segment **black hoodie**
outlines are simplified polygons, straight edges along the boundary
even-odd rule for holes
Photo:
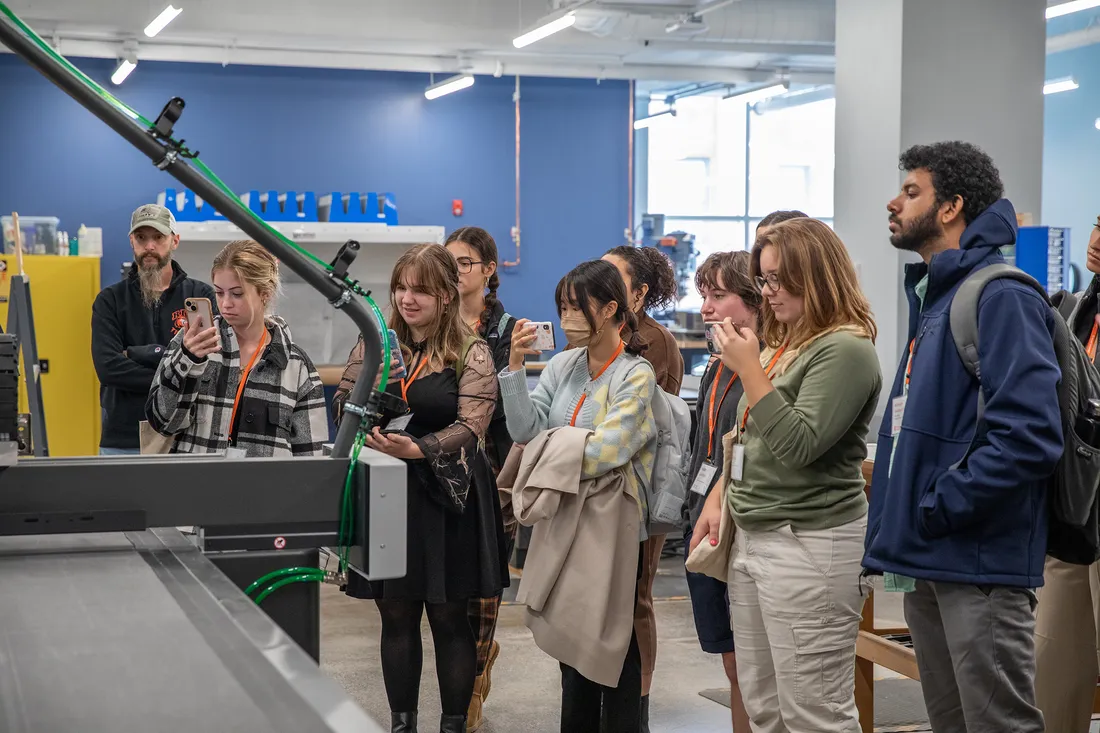
[[[139,424],[145,417],[145,403],[159,362],[173,336],[187,324],[183,300],[193,297],[207,297],[216,312],[214,289],[208,284],[189,278],[178,264],[172,260],[173,278],[158,303],[151,308],[144,306],[136,264],[125,279],[102,290],[95,300],[92,317],[92,358],[101,386],[101,402],[104,416],[100,446],[104,448],[139,449]]]

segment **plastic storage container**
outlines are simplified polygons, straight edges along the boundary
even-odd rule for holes
[[[60,220],[56,217],[26,216],[19,216],[19,222],[22,232],[23,250],[25,254],[57,254],[57,236]],[[15,236],[12,216],[2,216],[0,220],[0,226],[3,230],[4,250],[5,254],[13,254],[15,250]]]

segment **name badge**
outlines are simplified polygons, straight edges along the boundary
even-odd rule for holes
[[[730,476],[732,480],[739,481],[743,480],[743,475],[745,452],[745,446],[739,443],[732,446],[732,452],[730,470]]]
[[[907,400],[907,396],[903,395],[892,399],[892,413],[891,436],[895,437],[900,434]]]
[[[385,430],[387,432],[404,431],[410,423],[413,417],[413,413],[408,413],[408,414],[393,418],[389,422]]]
[[[702,496],[706,495],[713,483],[717,468],[713,463],[708,462],[704,462],[700,468],[696,478],[691,487],[692,492]]]

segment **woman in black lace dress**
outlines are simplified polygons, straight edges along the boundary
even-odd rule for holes
[[[434,640],[442,710],[441,733],[463,732],[476,672],[476,641],[467,617],[469,599],[498,596],[508,581],[500,507],[493,474],[484,451],[485,434],[494,412],[497,395],[496,371],[488,346],[463,323],[459,312],[458,273],[455,259],[440,245],[418,245],[401,256],[391,277],[391,326],[399,336],[406,365],[406,378],[389,383],[387,391],[406,399],[412,418],[400,433],[383,433],[376,427],[364,445],[408,461],[408,564],[405,578],[370,582],[352,572],[346,592],[355,597],[375,599],[382,618],[381,658],[384,678],[392,716],[392,732],[416,732],[416,714],[422,665],[421,620],[426,609]],[[351,354],[337,397],[337,410],[341,407],[362,365],[362,343]]]

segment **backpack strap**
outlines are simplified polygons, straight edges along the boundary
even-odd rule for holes
[[[496,326],[494,336],[498,338],[501,337],[504,333],[510,320],[512,320],[512,316],[508,313],[506,311],[501,317]]]
[[[1006,263],[997,263],[981,268],[969,274],[955,293],[949,310],[949,327],[958,352],[965,368],[978,382],[978,386],[975,435],[971,442],[971,447],[984,433],[983,422],[985,406],[984,392],[981,387],[981,369],[978,351],[978,325],[977,312],[982,291],[989,282],[998,279],[1011,279],[1029,286],[1042,296],[1047,303],[1051,304],[1050,298],[1040,283],[1027,273]],[[952,466],[951,470],[956,470],[969,455],[969,449],[966,455]]]
[[[997,263],[979,269],[968,275],[956,292],[951,303],[949,317],[950,329],[958,352],[967,371],[980,381],[981,371],[977,344],[978,338],[978,323],[977,314],[980,297],[985,286],[991,281],[997,279],[1012,279],[1032,287],[1049,305],[1050,299],[1045,290],[1032,276],[1017,268],[1004,263]]]
[[[1050,298],[1052,304],[1058,311],[1061,316],[1068,323],[1080,300],[1077,295],[1065,290],[1061,290]]]
[[[456,380],[460,380],[463,370],[465,361],[469,351],[475,342],[479,340],[479,337],[475,335],[469,335],[464,340],[461,348],[459,357],[455,366],[456,376]]]

